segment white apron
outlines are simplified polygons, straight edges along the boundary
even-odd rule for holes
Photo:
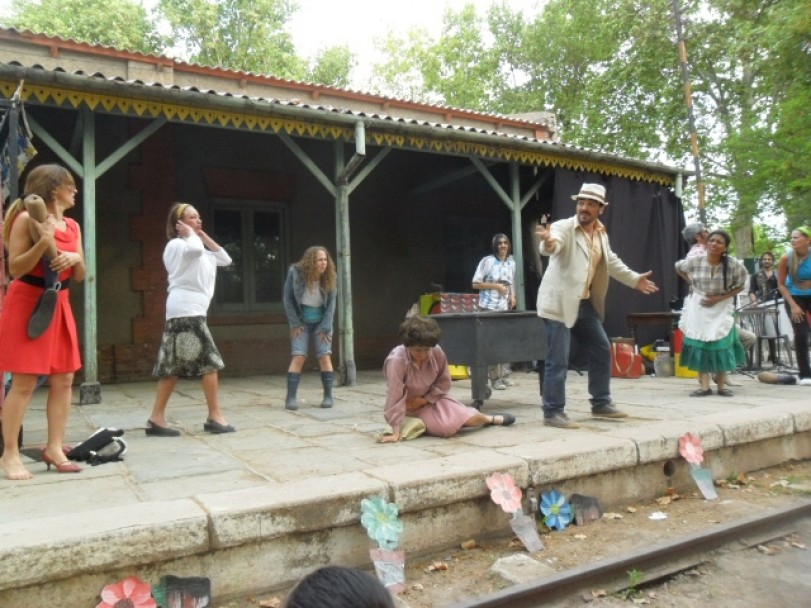
[[[725,338],[732,330],[734,323],[734,298],[729,298],[709,307],[701,306],[700,301],[707,296],[695,291],[685,298],[679,323],[679,327],[687,338],[704,342],[714,342]]]

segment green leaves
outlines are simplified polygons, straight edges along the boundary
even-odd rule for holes
[[[190,61],[209,66],[220,67],[291,79],[305,79],[307,71],[306,62],[296,56],[291,36],[284,28],[295,11],[296,5],[290,0],[160,0],[159,10],[168,22],[176,37],[184,44]]]
[[[35,32],[128,50],[154,54],[159,54],[168,42],[158,34],[156,26],[143,7],[130,0],[14,0],[12,4],[12,16],[7,20],[9,25],[18,29],[28,29]]]
[[[474,109],[504,113],[550,110],[556,112],[561,139],[567,143],[627,156],[694,168],[671,0],[550,0],[539,14],[531,16],[510,10],[508,3],[494,3],[484,20],[470,7],[445,14],[443,32],[436,41],[416,30],[400,41],[390,36],[378,46],[383,58],[376,85],[384,92]],[[811,5],[805,0],[681,0],[699,148],[707,187],[708,212],[712,223],[724,222],[738,235],[737,255],[752,256],[751,225],[759,219],[774,226],[774,214],[785,216],[791,226],[808,220],[811,200],[811,62]],[[688,202],[695,182],[687,180]]]
[[[375,40],[379,56],[369,87],[386,95],[482,111],[508,114],[554,110],[562,142],[601,151],[694,168],[671,0],[548,0],[538,14],[519,13],[506,2],[494,2],[485,14],[478,14],[472,5],[443,13],[441,34],[435,39],[421,28]],[[680,0],[691,79],[693,106],[707,192],[707,212],[712,223],[721,221],[739,236],[736,255],[751,256],[752,223],[775,225],[774,215],[783,216],[791,227],[811,220],[811,63],[811,4],[806,0]],[[67,38],[156,54],[184,49],[184,59],[202,64],[348,88],[356,59],[346,47],[324,48],[311,60],[297,56],[287,25],[298,8],[294,0],[161,0],[151,17],[133,0],[14,0],[10,25]],[[689,200],[694,181],[688,179],[686,192]]]

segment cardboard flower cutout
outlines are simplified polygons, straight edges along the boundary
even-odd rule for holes
[[[699,437],[688,432],[679,438],[679,452],[690,465],[690,473],[697,485],[704,498],[708,500],[714,500],[718,497],[715,489],[711,471],[701,466],[704,459],[704,451]]]
[[[371,549],[370,553],[378,578],[391,593],[397,594],[405,590],[405,551],[396,549],[399,543],[399,538],[403,531],[403,524],[398,518],[398,509],[395,503],[387,503],[382,497],[376,497],[369,499],[361,500],[361,523],[366,528],[368,536],[377,543],[379,548]]]
[[[506,512],[512,515],[510,522],[511,527],[528,551],[533,552],[543,550],[544,546],[538,535],[537,525],[534,512],[531,517],[524,514],[521,502],[522,492],[515,484],[514,480],[509,474],[499,473],[494,473],[484,481],[489,489],[492,500]]]
[[[361,500],[361,507],[362,513],[361,522],[370,538],[376,542],[381,549],[395,550],[399,543],[399,537],[403,530],[403,524],[398,518],[398,509],[395,503],[386,503],[384,499],[380,497]]]
[[[521,511],[521,500],[522,494],[520,489],[516,486],[512,477],[508,474],[499,473],[495,473],[485,480],[487,487],[491,490],[490,494],[493,501],[500,506],[507,513],[511,513],[515,518]]]
[[[152,587],[147,583],[134,576],[130,576],[116,583],[106,586],[102,589],[101,596],[102,601],[95,608],[119,608],[123,607],[132,608],[157,608],[157,604],[152,595]]]
[[[544,517],[544,523],[548,528],[553,529],[562,530],[570,524],[572,520],[572,510],[571,506],[566,500],[564,496],[555,490],[542,493],[542,497],[540,509]]]
[[[679,451],[683,458],[689,463],[693,465],[699,465],[703,462],[704,456],[704,451],[701,445],[700,438],[688,432],[679,438]]]

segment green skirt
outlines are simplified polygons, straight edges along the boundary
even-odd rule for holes
[[[735,370],[740,365],[746,361],[746,356],[740,340],[737,326],[733,326],[729,334],[720,340],[710,342],[706,342],[685,337],[683,344],[681,356],[681,364],[691,370],[701,373],[721,373]]]

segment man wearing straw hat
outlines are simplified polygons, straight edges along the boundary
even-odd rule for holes
[[[542,391],[544,421],[546,425],[561,428],[578,428],[579,424],[571,420],[565,412],[565,381],[569,358],[571,336],[575,337],[588,354],[588,386],[593,417],[622,418],[628,416],[613,405],[610,394],[611,360],[610,342],[602,325],[606,295],[610,277],[645,294],[655,293],[659,289],[649,278],[653,271],[640,274],[629,269],[611,249],[605,227],[599,220],[607,204],[605,186],[584,182],[578,194],[571,196],[576,202],[576,215],[555,222],[548,228],[540,224],[536,230],[541,255],[550,256],[549,264],[537,295],[537,314],[546,320],[547,351]]]

